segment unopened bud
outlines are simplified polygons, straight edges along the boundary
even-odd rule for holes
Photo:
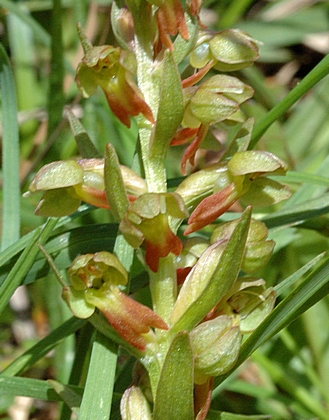
[[[206,381],[207,377],[212,376],[218,376],[223,374],[229,370],[235,363],[239,353],[241,341],[241,334],[238,325],[234,325],[233,318],[224,315],[202,323],[191,331],[190,335],[192,348],[194,353],[195,361],[195,382],[200,384]]]
[[[152,416],[148,402],[144,395],[139,387],[133,386],[125,391],[121,399],[120,406],[120,411],[122,420],[152,420]]]

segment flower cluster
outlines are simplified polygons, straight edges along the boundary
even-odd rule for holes
[[[191,379],[194,391],[187,398],[194,399],[195,419],[206,419],[213,378],[227,373],[234,365],[238,357],[243,334],[252,332],[271,311],[275,303],[275,292],[256,274],[268,261],[274,249],[274,242],[268,238],[267,225],[251,217],[253,207],[270,206],[290,197],[290,189],[272,179],[271,175],[284,175],[288,168],[282,160],[267,151],[248,150],[253,124],[243,111],[243,104],[253,96],[253,89],[235,76],[219,73],[240,70],[252,64],[258,57],[257,43],[247,34],[237,29],[229,29],[213,34],[200,24],[200,0],[192,0],[186,4],[178,0],[128,0],[112,4],[114,31],[120,47],[108,45],[94,47],[80,34],[84,48],[84,56],[77,68],[76,81],[83,96],[90,97],[99,86],[103,90],[112,113],[129,128],[131,118],[136,117],[139,133],[137,153],[141,167],[138,172],[118,164],[116,156],[105,153],[105,159],[85,159],[54,162],[41,168],[28,188],[30,193],[44,192],[36,211],[37,215],[59,217],[76,211],[82,201],[98,207],[115,211],[117,199],[119,211],[115,215],[119,228],[120,244],[112,253],[105,251],[78,256],[68,270],[69,284],[64,288],[63,297],[75,315],[84,318],[90,317],[97,308],[107,319],[115,340],[129,351],[134,348],[138,350],[141,362],[148,372],[155,413],[154,418],[160,418],[162,391],[172,380],[170,369],[174,360],[182,362],[182,372]],[[233,125],[241,125],[235,137],[216,163],[197,169],[169,192],[163,179],[166,169],[165,160],[169,147],[191,142],[182,154],[181,171],[186,176],[188,163],[195,167],[195,157],[213,128],[226,130]],[[150,305],[146,306],[128,295],[128,273],[121,262],[127,252],[135,253],[151,297]],[[121,408],[122,419],[153,418],[144,392],[135,384],[122,395]],[[236,203],[239,213],[224,222],[219,218]],[[189,65],[182,77],[177,66],[185,60]],[[179,384],[184,387],[185,378]]]

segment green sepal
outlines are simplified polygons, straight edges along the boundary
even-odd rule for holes
[[[215,68],[223,72],[230,71],[234,71],[242,69],[252,65],[255,60],[259,57],[257,44],[248,34],[238,29],[227,29],[229,30],[224,30],[213,36],[209,43],[210,50],[213,56],[217,61]]]
[[[194,420],[193,407],[193,354],[188,333],[185,331],[178,334],[173,340],[166,356],[159,380],[154,403],[154,409],[153,420]]]
[[[75,212],[79,207],[81,203],[81,199],[80,199],[75,196],[74,187],[69,187],[67,188],[63,188],[53,189],[46,191],[35,210],[35,214],[39,216],[52,217],[60,217],[68,215]]]
[[[239,273],[243,259],[250,222],[251,214],[251,208],[247,208],[241,217],[240,221],[226,245],[224,251],[220,243],[216,243],[210,247],[203,253],[195,266],[186,279],[182,287],[179,295],[174,307],[171,320],[172,324],[171,331],[175,333],[182,330],[191,330],[210,312],[233,285]]]
[[[129,205],[129,201],[125,189],[122,173],[120,169],[119,161],[115,150],[113,146],[109,143],[106,145],[105,156],[104,176],[105,182],[105,189],[107,198],[112,212],[116,219],[119,221],[123,218],[126,210]]]
[[[201,384],[205,382],[209,376],[218,376],[227,372],[235,363],[238,357],[241,343],[241,333],[238,324],[234,325],[232,318],[224,315],[202,323],[191,332],[191,342],[195,359],[195,382]]]
[[[243,120],[239,112],[239,105],[252,97],[253,93],[253,89],[249,86],[245,84],[235,77],[224,75],[216,75],[211,77],[204,82],[194,91],[192,89],[185,91],[186,97],[189,101],[184,114],[183,125],[192,128],[198,127],[200,123],[205,124],[211,124],[223,121],[231,117],[234,122]]]
[[[156,122],[152,136],[150,146],[150,156],[162,159],[164,160],[171,141],[179,126],[182,120],[184,111],[184,103],[180,75],[178,71],[177,66],[174,60],[173,55],[169,50],[166,50],[162,66],[162,71],[160,85],[160,90],[159,105]]]
[[[263,151],[253,151],[246,151],[238,152],[233,155],[231,159],[228,163],[228,168],[233,175],[245,175],[251,173],[261,173],[280,175],[285,175],[288,168],[286,163],[273,154],[269,152]]]
[[[291,196],[291,192],[290,188],[275,181],[271,179],[261,177],[252,181],[251,185],[247,192],[242,195],[241,200],[243,203],[257,207],[264,207],[272,205],[287,199]]]
[[[29,191],[32,193],[39,191],[42,191],[73,186],[79,184],[83,182],[84,171],[82,166],[77,162],[73,160],[67,160],[65,161],[57,161],[46,165],[41,168],[33,179],[29,187]]]

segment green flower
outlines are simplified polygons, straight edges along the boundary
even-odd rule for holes
[[[263,151],[244,151],[235,153],[228,162],[219,163],[191,175],[184,180],[175,191],[182,196],[187,206],[203,198],[200,202],[193,211],[188,221],[188,227],[183,234],[187,235],[206,226],[212,222],[226,211],[239,199],[245,204],[261,207],[272,205],[290,197],[291,193],[289,188],[271,179],[266,177],[270,175],[284,175],[287,169],[287,165],[277,157],[271,153]],[[204,194],[208,196],[203,199]]]
[[[182,248],[182,244],[180,240],[171,229],[170,224],[170,218],[179,219],[183,219],[188,216],[183,201],[180,196],[174,193],[146,193],[137,198],[129,207],[119,227],[129,244],[136,248],[142,245],[145,249],[145,260],[152,271],[156,272],[158,269],[159,259],[166,256],[171,252],[176,255],[180,253]]]
[[[136,116],[142,113],[147,120],[154,124],[154,118],[151,110],[145,101],[142,93],[133,80],[134,64],[131,64],[132,58],[130,54],[112,46],[104,45],[105,46],[92,47],[86,51],[84,56],[77,68],[76,82],[84,97],[88,97],[94,94],[98,86],[101,87],[104,92],[112,112],[118,117],[120,121],[128,127],[130,127],[130,116]]]
[[[76,211],[83,201],[97,207],[109,209],[109,205],[106,197],[104,181],[104,159],[83,159],[78,161],[72,160],[53,162],[42,167],[34,177],[25,196],[42,191],[44,193],[35,211],[36,215],[51,217],[61,217],[72,213]],[[124,166],[120,166],[120,168],[124,182],[129,198],[132,199],[137,196],[146,191],[146,184],[144,180],[137,175],[130,169]]]
[[[88,254],[77,257],[73,262],[67,273],[71,282],[71,286],[66,286],[63,290],[63,297],[76,317],[86,318],[92,315],[96,307],[100,310],[114,329],[126,342],[140,350],[144,351],[148,342],[153,340],[153,334],[149,327],[164,329],[168,328],[165,322],[149,308],[132,299],[120,290],[119,286],[126,285],[128,276],[126,271],[116,257],[112,254],[106,251],[93,254]]]

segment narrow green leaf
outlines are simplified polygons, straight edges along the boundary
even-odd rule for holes
[[[81,395],[76,392],[69,387],[57,381],[53,380],[48,380],[47,382],[52,386],[55,391],[60,397],[67,405],[71,409],[74,414],[78,415],[79,413],[79,408],[82,400]]]
[[[252,138],[249,145],[249,149],[252,149],[257,143],[261,137],[273,123],[279,118],[294,104],[305,94],[322,79],[329,73],[329,55],[327,55],[297,84],[282,101],[269,111],[266,115],[255,127]]]
[[[52,256],[58,269],[64,269],[69,267],[75,257],[81,254],[88,253],[93,253],[106,250],[112,252],[115,238],[117,233],[117,224],[106,224],[98,225],[96,224],[91,226],[84,226],[72,229],[62,234],[58,234],[48,242],[45,248],[46,252]],[[44,277],[49,273],[50,267],[45,261],[44,255],[40,253],[23,278],[24,284],[30,283],[40,278]],[[13,251],[12,253],[6,253],[8,262],[0,268],[0,285],[1,285],[18,259],[17,253]],[[13,250],[17,251],[19,247],[12,247]],[[27,241],[23,240],[24,245]],[[30,234],[29,238],[31,242]]]
[[[93,346],[89,368],[84,392],[80,410],[79,420],[108,420],[109,418],[111,409],[117,358],[117,346],[113,344],[113,342],[101,334],[97,332]]]
[[[48,137],[50,137],[58,126],[58,125],[62,120],[62,115],[65,103],[65,99],[63,87],[64,81],[64,59],[63,55],[64,53],[62,39],[62,23],[63,21],[61,0],[53,0],[53,5],[50,23],[51,41],[51,56],[49,81],[48,102]]]
[[[62,398],[57,394],[53,388],[47,381],[27,378],[17,377],[7,377],[0,374],[0,395],[24,396],[43,400],[48,401],[62,401]],[[75,394],[80,395],[82,394],[83,390],[82,388],[74,387],[69,387]]]
[[[314,268],[317,263],[325,256],[325,253],[323,253],[318,255],[298,270],[296,271],[290,276],[283,281],[278,284],[274,287],[275,293],[276,291],[277,296],[279,296],[285,292],[295,283],[300,280],[304,274],[312,268]]]
[[[36,233],[33,239],[30,243],[25,249],[21,255],[5,280],[0,287],[0,313],[1,313],[9,301],[9,300],[16,289],[22,282],[33,263],[35,258],[39,251],[37,244],[39,243],[42,245],[46,242],[56,225],[58,219],[49,219],[41,231],[41,233],[39,229]]]
[[[271,178],[280,182],[308,184],[317,185],[328,187],[329,187],[329,178],[324,176],[321,176],[316,174],[312,174],[294,171],[287,171],[287,173],[283,176],[271,176]]]
[[[45,337],[32,347],[17,358],[8,366],[1,373],[7,376],[12,376],[20,374],[32,367],[35,363],[47,354],[68,336],[75,333],[81,327],[86,324],[87,320],[72,317]]]
[[[268,415],[242,415],[233,413],[223,412],[218,412],[213,410],[209,410],[209,412],[207,416],[207,420],[262,420],[271,419],[272,416]]]
[[[191,420],[194,418],[193,409],[193,354],[188,334],[187,332],[180,332],[174,339],[168,351],[161,373],[157,389],[154,406],[154,420]]]
[[[253,0],[233,0],[226,6],[228,7],[223,8],[223,11],[220,16],[220,24],[221,28],[231,27],[237,24],[235,23],[240,20],[244,13],[249,7],[252,3]]]
[[[0,0],[0,5],[5,9],[14,14],[27,24],[31,29],[36,39],[42,44],[50,48],[51,42],[51,38],[48,32],[34,19],[22,8],[20,3],[16,3],[12,1],[6,0]]]
[[[270,228],[301,222],[315,217],[324,214],[328,213],[329,209],[329,194],[325,193],[319,197],[312,199],[296,205],[292,207],[288,207],[283,210],[277,211],[274,213],[264,216],[261,220]]]
[[[23,249],[29,245],[31,241],[37,233],[35,232],[39,232],[45,225],[44,223],[42,226],[38,227],[34,230],[25,235],[17,241],[4,250],[5,251],[0,252],[0,267],[2,267],[13,258],[19,254]],[[71,215],[63,217],[59,219],[57,224],[57,228],[61,227],[69,223],[76,218],[89,213],[96,208],[90,205],[85,204],[80,207],[78,211]]]
[[[3,129],[2,140],[2,157],[3,179],[3,197],[2,220],[2,249],[6,248],[18,239],[20,235],[20,196],[19,173],[19,142],[17,113],[16,90],[8,57],[2,45],[0,43],[0,85],[1,95],[2,125]]]

